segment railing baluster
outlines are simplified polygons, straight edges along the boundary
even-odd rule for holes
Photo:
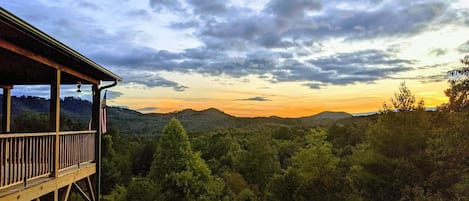
[[[53,169],[53,151],[55,140],[55,133],[26,133],[22,134],[13,133],[9,134],[0,134],[0,189],[6,187],[23,183],[26,185],[30,179],[50,175]],[[94,158],[94,145],[95,131],[69,131],[60,133],[59,142],[59,171],[67,168],[76,167],[80,168],[81,165],[86,162],[92,162]]]

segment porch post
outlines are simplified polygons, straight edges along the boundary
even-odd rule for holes
[[[53,79],[53,83],[51,83],[51,91],[50,96],[51,94],[50,103],[50,130],[55,133],[55,144],[53,152],[54,154],[53,162],[52,167],[52,176],[56,177],[58,176],[59,166],[59,156],[60,134],[60,91],[61,75],[61,71],[57,69],[58,70],[55,70]]]
[[[2,86],[3,90],[3,94],[2,117],[2,132],[5,133],[10,132],[11,118],[11,92],[12,86]]]
[[[100,123],[101,111],[101,103],[99,85],[95,84],[93,84],[92,89],[93,96],[92,109],[92,130],[96,130],[95,143],[95,152],[96,174],[96,187],[94,188],[95,192],[94,194],[98,200],[100,199],[101,183],[101,177],[100,179],[101,173],[101,127]]]

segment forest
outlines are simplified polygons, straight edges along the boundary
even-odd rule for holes
[[[114,128],[109,135],[104,135],[103,148],[103,191],[106,200],[131,200],[136,201],[169,200],[234,200],[238,201],[269,200],[287,201],[294,200],[345,200],[349,201],[370,200],[469,200],[469,101],[467,96],[469,80],[463,75],[449,80],[450,87],[444,92],[448,96],[449,102],[440,106],[436,111],[425,111],[424,100],[418,100],[409,88],[403,82],[391,98],[391,102],[382,104],[379,114],[363,117],[352,117],[336,121],[331,124],[309,126],[305,125],[252,125],[235,128],[219,128],[207,131],[188,132],[177,118],[171,118],[159,136],[124,135]],[[451,75],[468,73],[467,67],[450,72]],[[460,61],[469,67],[469,56]]]
[[[123,119],[109,118],[109,134],[103,135],[102,192],[105,200],[114,201],[126,200],[139,201],[219,200],[234,201],[256,201],[345,200],[349,201],[374,200],[469,200],[469,123],[469,100],[467,96],[469,89],[469,79],[465,76],[469,71],[467,67],[449,72],[456,77],[449,80],[449,87],[445,92],[449,101],[433,111],[426,110],[424,100],[418,99],[403,81],[389,101],[382,104],[378,114],[360,117],[346,117],[314,124],[303,119],[299,124],[289,120],[258,119],[242,120],[231,118],[232,124],[208,125],[189,125],[183,116],[167,116],[161,126],[162,119],[144,122],[162,131],[154,132],[148,127],[138,127],[138,131],[125,128],[132,126]],[[37,113],[25,112],[13,118],[12,127],[16,130],[33,131],[47,125],[48,116]],[[82,129],[88,125],[85,120],[71,120],[71,113],[63,116],[62,130]],[[460,62],[469,67],[469,56]],[[220,118],[212,110],[215,119]]]

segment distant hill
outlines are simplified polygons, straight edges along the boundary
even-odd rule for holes
[[[137,111],[118,107],[108,107],[108,121],[111,127],[118,127],[122,134],[133,134],[156,135],[160,133],[169,120],[173,117],[179,119],[186,129],[193,132],[211,130],[219,128],[237,128],[262,125],[265,126],[296,126],[311,127],[321,125],[328,125],[340,120],[352,117],[352,115],[344,112],[322,112],[318,114],[310,116],[297,118],[267,117],[236,117],[214,108],[198,111],[190,109],[169,113],[157,113],[143,114]],[[74,120],[87,122],[91,117],[91,102],[77,98],[67,97],[61,101],[62,115]],[[25,112],[49,113],[49,99],[27,96],[20,97],[12,97],[12,113],[13,117]]]

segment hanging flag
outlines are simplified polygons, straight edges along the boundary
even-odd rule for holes
[[[107,133],[107,116],[106,105],[106,101],[107,89],[104,94],[103,98],[101,102],[100,122],[101,124],[101,133],[103,134]]]

